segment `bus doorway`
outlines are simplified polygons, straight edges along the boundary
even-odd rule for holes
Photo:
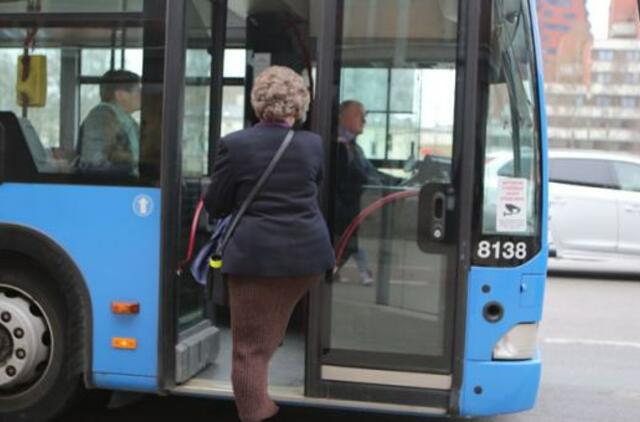
[[[176,232],[170,235],[179,260],[183,258],[190,245],[197,251],[210,234],[211,226],[204,215],[193,225],[193,217],[200,197],[205,193],[215,156],[216,140],[231,132],[251,126],[257,122],[250,104],[250,94],[254,78],[269,65],[283,65],[294,69],[302,75],[313,93],[317,61],[317,5],[308,0],[261,2],[230,1],[226,2],[187,1],[184,17],[185,57],[184,100],[180,152],[182,156],[179,192],[180,214],[176,219]],[[231,348],[230,314],[228,305],[208,298],[204,288],[189,275],[188,264],[177,262],[182,271],[174,278],[176,317],[173,323],[177,328],[175,347],[175,375],[171,381],[183,392],[197,385],[212,394],[230,394]],[[296,307],[284,341],[271,364],[270,384],[291,396],[303,396],[305,369],[307,308],[304,302]],[[306,121],[298,124],[297,129],[309,129],[312,124],[312,111]]]
[[[313,292],[310,307],[305,301],[295,311],[286,337],[271,366],[270,386],[290,401],[310,397],[356,401],[374,397],[375,401],[427,407],[436,413],[446,411],[452,384],[454,287],[456,283],[457,231],[454,186],[458,181],[451,174],[455,156],[465,139],[459,127],[459,101],[464,75],[456,58],[461,45],[457,1],[394,2],[388,5],[364,1],[345,1],[333,15],[326,4],[300,0],[256,2],[230,0],[226,3],[186,2],[186,57],[182,143],[181,214],[179,221],[179,252],[187,249],[194,206],[206,188],[206,179],[215,156],[215,140],[227,133],[256,123],[248,100],[253,78],[268,66],[279,64],[296,69],[308,82],[313,101],[307,121],[298,125],[323,134],[328,178],[321,201],[334,239],[334,247],[345,265]],[[231,349],[228,308],[206,301],[201,287],[184,275],[176,280],[179,331],[196,335],[209,329],[211,341],[220,351],[207,362],[197,362],[175,378],[176,391],[231,395],[230,371]],[[355,106],[359,109],[361,121],[367,120],[360,134],[348,127],[344,117]],[[178,332],[176,375],[182,370],[179,354],[195,342]],[[354,189],[353,166],[359,165],[366,177]],[[197,245],[205,241],[207,231],[202,229]],[[430,17],[427,27],[416,16]],[[191,348],[205,350],[205,341]],[[351,211],[345,211],[344,203],[351,201]]]
[[[460,50],[465,48],[465,28],[458,18],[458,0],[410,2],[400,0],[384,2],[347,0],[338,4],[334,55],[339,101],[333,106],[332,131],[328,146],[332,159],[332,185],[327,187],[331,203],[330,211],[339,271],[322,285],[313,302],[319,323],[314,328],[317,342],[311,352],[311,359],[318,367],[311,369],[309,386],[311,393],[346,400],[363,400],[433,408],[434,413],[449,408],[449,393],[453,386],[454,319],[460,215],[457,205],[461,203],[461,173],[452,170],[461,165],[462,149],[468,140],[461,126],[465,69],[457,59]]]

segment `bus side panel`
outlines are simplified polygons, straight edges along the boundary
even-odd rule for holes
[[[465,365],[465,380],[468,380],[468,387],[463,390],[461,400],[466,406],[461,410],[463,416],[487,416],[502,413],[515,413],[531,409],[535,405],[541,372],[541,365],[539,359],[519,362],[477,362],[467,361]],[[481,385],[482,391],[478,393],[474,389]],[[487,381],[492,379],[496,380],[488,385]]]
[[[93,370],[97,387],[112,388],[127,388],[128,381],[132,390],[156,391],[158,324],[160,233],[160,189],[126,187],[69,186],[7,183],[0,186],[0,222],[24,226],[40,232],[61,246],[75,262],[87,283],[93,310]],[[136,315],[114,315],[111,310],[111,301],[135,301],[140,303],[140,313]],[[111,345],[113,337],[136,339],[136,350],[118,350]],[[117,382],[109,374],[126,376]],[[134,382],[133,377],[143,377]]]
[[[515,361],[493,361],[493,351],[498,341],[512,328],[520,323],[535,323],[541,320],[544,291],[547,247],[545,247],[534,259],[524,266],[516,268],[489,268],[473,267],[468,278],[468,307],[465,346],[464,378],[460,396],[460,414],[464,416],[481,416],[522,411],[533,407],[539,386],[541,365],[539,356],[531,360]],[[497,322],[489,322],[483,315],[484,306],[494,302],[501,304],[504,309],[504,316]],[[488,294],[483,292],[483,286],[490,286]]]
[[[495,344],[512,328],[519,323],[534,323],[541,320],[545,278],[541,262],[547,259],[541,254],[546,252],[546,247],[530,264],[516,268],[487,268],[473,267],[469,276],[469,290],[466,345],[465,352],[465,358],[471,360],[491,360]],[[484,312],[485,306],[492,303],[497,303],[503,306],[504,314],[499,321],[491,321],[485,319]],[[487,293],[483,292],[483,286],[489,286],[491,290]]]
[[[500,269],[472,267],[468,281],[468,305],[463,386],[461,390],[459,408],[462,416],[478,416],[517,412],[530,409],[534,406],[540,381],[541,366],[540,353],[535,359],[524,361],[492,361],[492,352],[496,342],[513,326],[522,322],[537,322],[541,321],[547,268],[548,245],[548,170],[547,153],[548,149],[547,126],[544,91],[543,65],[535,0],[529,0],[530,14],[534,35],[537,78],[538,112],[541,148],[541,239],[542,249],[536,257],[521,267]],[[484,305],[494,300],[506,304],[504,317],[496,323],[487,323],[482,314]],[[485,294],[482,290],[483,285],[490,285],[491,291]]]
[[[97,387],[109,390],[122,390],[149,393],[157,393],[157,383],[155,377],[107,373],[94,373],[93,377],[94,383]]]

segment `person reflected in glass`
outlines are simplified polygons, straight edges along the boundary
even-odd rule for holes
[[[296,303],[334,267],[335,261],[327,225],[320,210],[317,197],[323,177],[324,159],[322,138],[315,133],[301,130],[295,132],[290,144],[239,222],[223,252],[222,273],[228,276],[232,342],[232,361],[231,380],[239,417],[242,422],[254,422],[269,419],[278,412],[278,407],[268,395],[268,367],[271,359],[284,337],[288,323]],[[290,68],[272,65],[255,79],[251,94],[251,104],[260,122],[253,127],[232,133],[219,140],[210,186],[203,200],[211,218],[224,218],[238,210],[295,123],[305,118],[310,100],[310,95],[302,77]]]
[[[346,100],[340,104],[339,111],[338,143],[337,152],[337,175],[336,200],[336,233],[341,237],[349,225],[361,211],[361,198],[366,184],[382,184],[379,172],[365,156],[363,149],[356,142],[358,136],[363,132],[366,121],[366,112],[363,104],[355,100]],[[340,270],[351,257],[355,259],[362,284],[370,286],[373,282],[373,274],[366,251],[359,246],[357,229],[351,237],[335,276],[338,281],[343,281]]]
[[[141,80],[140,76],[132,72],[124,70],[109,70],[102,76],[100,86],[100,94],[101,102],[90,111],[80,126],[79,137],[77,148],[78,154],[78,168],[81,172],[114,174],[129,176],[138,176],[138,168],[140,151],[139,126],[132,114],[141,109]]]

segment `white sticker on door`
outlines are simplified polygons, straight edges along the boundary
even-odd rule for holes
[[[528,216],[527,204],[528,180],[523,178],[518,178],[498,177],[498,197],[496,215],[496,228],[497,232],[504,232],[519,233],[527,231],[527,214]]]

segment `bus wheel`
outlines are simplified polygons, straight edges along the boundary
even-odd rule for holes
[[[77,370],[79,363],[73,361],[79,354],[72,352],[72,334],[66,329],[68,320],[63,298],[51,279],[37,272],[21,268],[0,268],[0,422],[46,420],[61,412],[80,390],[80,375]]]

